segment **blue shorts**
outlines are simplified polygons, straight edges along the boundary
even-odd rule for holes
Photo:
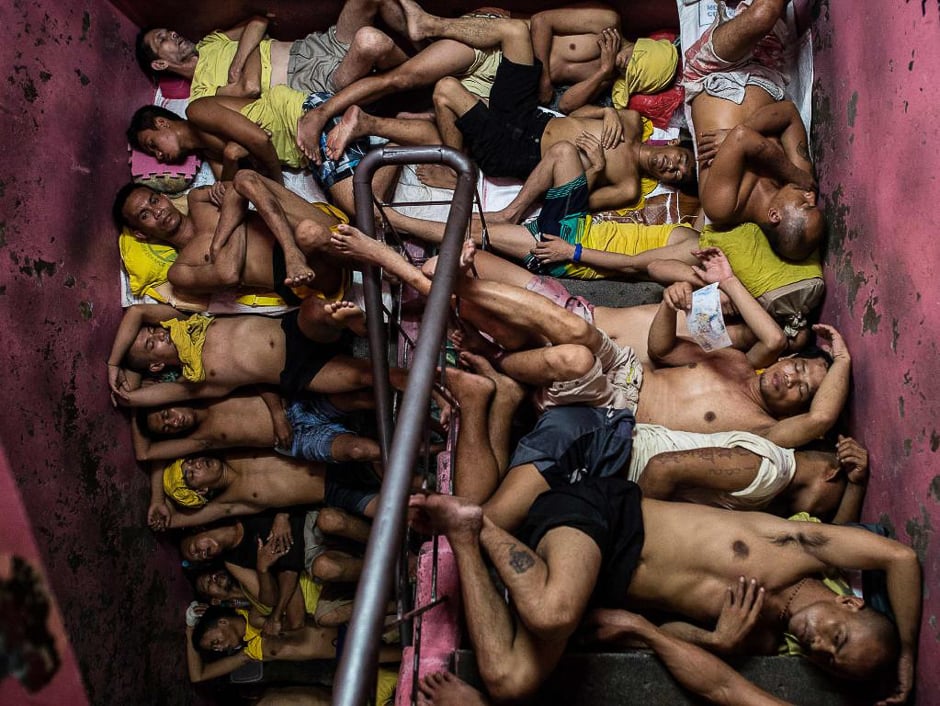
[[[359,138],[351,142],[339,160],[331,160],[326,157],[326,146],[327,132],[340,123],[341,117],[334,117],[328,121],[320,137],[320,148],[323,156],[323,160],[320,166],[309,165],[315,172],[320,183],[325,189],[329,189],[337,183],[352,176],[355,168],[366,154],[373,148],[388,143],[387,139],[371,136]],[[333,96],[326,92],[314,92],[309,94],[303,105],[303,111],[306,112],[324,103]]]
[[[285,408],[285,413],[293,431],[293,442],[288,455],[298,458],[329,463],[335,462],[331,454],[332,443],[340,435],[358,433],[347,425],[351,415],[338,409],[324,396],[310,396],[290,403]],[[285,449],[276,449],[283,454]]]

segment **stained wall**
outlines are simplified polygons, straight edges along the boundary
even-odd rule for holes
[[[829,1],[822,4],[817,22],[814,148],[830,227],[826,277],[828,288],[823,320],[834,323],[845,336],[853,357],[853,393],[849,409],[855,434],[870,448],[872,475],[864,518],[891,526],[900,540],[914,547],[924,565],[924,602],[917,703],[937,703],[940,698],[940,625],[940,546],[936,531],[940,524],[940,400],[936,378],[940,340],[940,253],[935,224],[940,197],[940,113],[934,80],[940,72],[940,1],[864,0],[849,3]]]
[[[106,1],[16,0],[0,4],[0,137],[0,306],[2,406],[0,440],[7,454],[84,677],[90,704],[189,704],[193,691],[183,683],[182,588],[175,556],[146,529],[147,482],[132,458],[125,418],[109,405],[104,363],[120,316],[116,235],[110,220],[111,197],[128,176],[123,130],[128,116],[144,99],[146,82],[134,64],[132,44],[136,28]]]

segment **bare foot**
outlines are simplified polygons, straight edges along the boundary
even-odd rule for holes
[[[307,285],[313,282],[315,278],[315,274],[308,264],[304,255],[298,248],[292,252],[284,251],[286,275],[285,275],[284,284],[289,287],[298,287]]]
[[[467,352],[489,358],[495,358],[503,351],[500,347],[485,337],[473,327],[460,322],[459,327],[449,333],[449,338],[460,353]],[[473,368],[473,364],[461,359],[462,364],[479,374],[485,374]]]
[[[496,388],[494,381],[480,375],[455,368],[447,368],[445,372],[444,384],[454,397],[462,408],[474,404],[481,405],[488,404]]]
[[[481,693],[449,672],[436,672],[424,676],[419,683],[420,693],[418,703],[436,706],[487,706],[489,703]]]
[[[488,212],[484,212],[483,216],[487,224],[498,224],[503,223],[518,224],[521,219],[519,214],[513,209],[506,208],[496,211]]]
[[[413,0],[398,0],[404,12],[407,26],[407,33],[410,40],[414,42],[419,42],[431,36],[434,16],[428,14]]]
[[[348,146],[353,140],[366,134],[362,124],[364,114],[358,106],[352,105],[345,112],[340,122],[328,133],[326,145],[326,154],[330,159],[337,160],[341,158]]]
[[[366,323],[364,311],[352,301],[341,300],[341,301],[330,302],[325,305],[324,309],[338,328],[348,328],[358,336],[367,336]]]
[[[468,351],[462,351],[459,358],[461,363],[477,374],[492,380],[496,386],[496,396],[510,400],[518,404],[524,399],[526,392],[524,387],[514,379],[496,370],[488,359],[481,355],[477,355]]]
[[[384,244],[366,235],[356,227],[346,224],[339,224],[335,233],[331,234],[330,243],[337,251],[353,259],[376,265],[383,265],[392,251]]]
[[[483,512],[481,507],[467,500],[455,496],[435,494],[416,494],[411,496],[409,506],[415,510],[411,522],[414,528],[424,534],[445,534],[451,542],[478,542],[483,523]]]
[[[322,158],[320,147],[320,137],[329,118],[321,108],[317,107],[306,112],[298,119],[296,143],[305,156],[316,165],[322,164]]]
[[[429,164],[417,166],[415,171],[419,181],[428,186],[434,188],[440,188],[454,190],[457,184],[457,176],[453,169],[443,165]]]
[[[463,243],[458,265],[459,273],[465,276],[468,276],[468,270],[473,266],[476,250],[476,244],[471,240],[465,240]],[[422,273],[430,279],[433,279],[438,262],[438,256],[434,256],[426,260],[420,269]]]

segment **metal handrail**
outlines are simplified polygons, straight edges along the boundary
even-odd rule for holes
[[[423,316],[408,384],[398,416],[400,422],[393,431],[387,355],[379,354],[388,348],[387,333],[380,314],[382,307],[379,274],[374,266],[365,267],[364,281],[367,322],[375,388],[378,433],[385,470],[377,511],[365,554],[363,570],[355,596],[355,609],[338,669],[333,701],[334,706],[362,706],[370,697],[369,691],[377,670],[379,637],[382,631],[386,602],[391,591],[394,567],[403,538],[412,471],[417,457],[425,414],[430,401],[439,350],[444,337],[463,239],[470,217],[476,180],[476,169],[467,157],[446,146],[424,147],[385,147],[372,151],[363,158],[354,173],[354,192],[357,209],[356,224],[367,235],[374,238],[375,222],[373,207],[372,177],[380,167],[392,164],[445,164],[457,172],[457,186],[446,224],[433,284]]]

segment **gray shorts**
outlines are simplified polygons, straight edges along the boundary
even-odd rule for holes
[[[336,39],[336,26],[332,26],[325,32],[314,32],[291,44],[287,73],[287,83],[293,89],[308,93],[322,91],[333,93],[336,89],[333,83],[333,75],[348,52],[349,45]]]

